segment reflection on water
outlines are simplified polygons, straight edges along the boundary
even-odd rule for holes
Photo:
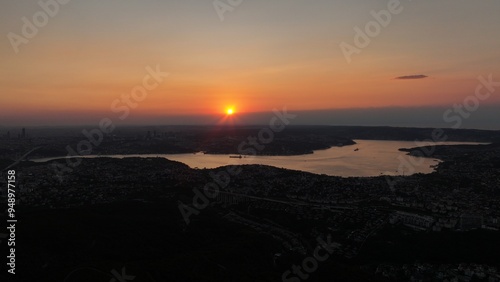
[[[189,154],[116,155],[99,157],[113,157],[117,158],[130,157],[164,157],[170,160],[178,161],[186,164],[192,168],[216,168],[221,166],[230,165],[259,164],[309,172],[313,173],[347,177],[352,176],[364,176],[395,175],[418,173],[429,173],[433,171],[433,166],[439,163],[438,159],[412,157],[398,150],[402,148],[408,148],[417,147],[416,142],[400,141],[355,140],[357,144],[349,146],[335,147],[325,150],[314,151],[314,154],[295,156],[248,156],[240,158],[230,158],[230,155],[206,155],[201,153]],[[438,145],[469,144],[477,144],[479,143],[452,142],[439,142]],[[42,162],[57,158],[47,158],[33,161]],[[84,156],[92,159],[99,156]],[[408,164],[414,164],[409,170]]]

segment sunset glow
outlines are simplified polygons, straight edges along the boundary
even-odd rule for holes
[[[238,116],[243,122],[245,115],[268,112],[285,106],[292,111],[351,110],[360,109],[449,107],[461,103],[476,90],[478,76],[492,76],[494,81],[500,80],[498,66],[500,43],[498,35],[500,1],[475,1],[401,2],[402,13],[392,15],[392,21],[386,26],[381,26],[380,35],[369,37],[364,47],[352,52],[349,63],[340,47],[343,42],[353,46],[365,36],[355,34],[355,26],[364,31],[367,24],[375,21],[370,11],[379,11],[387,8],[387,1],[359,2],[319,1],[313,5],[297,0],[285,1],[257,1],[226,13],[222,22],[211,2],[193,1],[100,2],[80,1],[61,6],[57,15],[34,36],[23,36],[23,17],[30,19],[40,8],[36,2],[27,1],[6,6],[0,11],[3,21],[0,30],[4,35],[15,34],[27,39],[12,42],[6,36],[0,46],[0,58],[4,67],[0,80],[1,119],[4,123],[39,124],[93,123],[103,117],[118,118],[124,116],[126,106],[131,114],[117,122],[131,124],[144,122],[169,123],[191,116],[189,123],[209,123],[221,114]],[[493,95],[482,103],[479,110],[500,105],[500,95]],[[147,68],[171,74],[159,83],[146,77],[153,76]],[[335,124],[340,121],[320,119],[302,120],[304,124],[325,123]],[[133,92],[143,86],[143,78],[148,83],[146,96]],[[230,110],[226,104],[236,100],[245,106]],[[471,21],[444,15],[461,15],[465,10]],[[424,22],[421,14],[429,15]]]

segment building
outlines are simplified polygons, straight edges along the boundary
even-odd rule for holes
[[[422,230],[426,230],[430,228],[434,222],[434,218],[430,216],[419,215],[417,214],[405,212],[398,211],[392,215],[390,219],[390,223],[394,224],[395,223],[400,222],[405,225],[412,228]]]
[[[483,218],[482,216],[474,215],[462,214],[460,218],[460,230],[465,231],[476,229],[481,229],[483,225]]]

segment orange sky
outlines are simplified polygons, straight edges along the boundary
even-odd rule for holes
[[[2,64],[0,80],[0,102],[4,123],[20,117],[36,120],[38,115],[64,113],[93,116],[109,113],[112,102],[139,84],[147,73],[145,67],[159,65],[169,76],[132,110],[131,117],[171,115],[220,115],[232,104],[238,113],[263,112],[284,106],[294,110],[343,109],[355,108],[445,106],[462,102],[465,97],[474,93],[478,75],[499,77],[500,41],[498,34],[500,5],[498,1],[463,2],[447,0],[440,3],[404,3],[403,13],[393,16],[392,22],[348,64],[339,47],[340,42],[353,43],[354,26],[363,26],[373,19],[369,11],[387,8],[387,1],[375,1],[368,5],[358,1],[347,4],[340,1],[317,1],[314,5],[300,1],[278,1],[272,4],[265,1],[246,2],[225,15],[222,23],[212,5],[201,1],[173,1],[169,4],[150,1],[131,3],[70,2],[26,44],[19,47],[19,54],[15,53],[8,39],[3,39],[0,49]],[[30,17],[41,8],[34,3],[8,4],[2,11],[2,33],[21,33],[22,17]],[[395,80],[398,76],[425,74],[426,79],[410,80]],[[495,95],[483,103],[491,105],[500,103],[500,95]],[[420,16],[426,12],[426,20]]]

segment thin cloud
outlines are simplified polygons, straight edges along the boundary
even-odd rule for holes
[[[395,79],[402,80],[420,79],[423,79],[428,77],[428,76],[420,74],[421,75],[414,75],[400,76],[395,78]]]

